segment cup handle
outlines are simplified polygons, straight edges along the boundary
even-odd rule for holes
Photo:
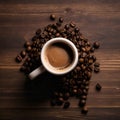
[[[41,66],[37,68],[31,72],[28,76],[31,80],[32,80],[38,76],[38,75],[43,73],[45,70],[46,69],[42,66]]]

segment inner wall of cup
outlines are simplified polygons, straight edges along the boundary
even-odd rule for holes
[[[44,52],[44,57],[43,55],[44,58],[43,59],[44,63],[43,64],[46,69],[50,72],[54,74],[64,74],[72,70],[72,67],[76,58],[76,56],[75,51],[71,45],[71,44],[66,41],[54,41],[50,43],[45,47]],[[74,57],[71,63],[69,63],[71,64],[66,67],[64,68],[59,69],[61,68],[54,67],[50,64],[48,59],[46,55],[46,52],[50,45],[51,47],[51,45],[55,43],[61,43],[66,44],[69,48],[70,46],[70,48],[73,52],[73,57]]]

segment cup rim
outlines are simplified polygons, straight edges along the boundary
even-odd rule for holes
[[[78,62],[78,51],[75,45],[73,44],[75,43],[73,43],[69,40],[65,38],[59,37],[55,37],[57,38],[53,38],[46,42],[43,47],[41,51],[41,57],[40,55],[42,64],[47,71],[53,74],[58,75],[62,75],[67,73],[74,69]],[[57,42],[62,42],[68,44],[72,49],[75,57],[74,60],[69,67],[70,68],[66,67],[68,68],[64,69],[64,71],[62,70],[58,70],[53,67],[49,64],[52,68],[54,68],[54,69],[52,69],[48,67],[48,64],[46,64],[45,59],[45,58],[44,54],[47,48],[47,46],[51,45],[52,44]]]

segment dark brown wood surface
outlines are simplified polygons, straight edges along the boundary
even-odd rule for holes
[[[24,119],[29,120],[85,120],[120,120],[120,0],[88,0],[84,1],[80,0],[75,0],[73,3],[73,0],[10,0],[0,0],[0,120],[20,120]],[[38,83],[32,84],[34,89],[34,94],[29,94],[29,86],[26,82],[24,74],[19,72],[20,64],[15,63],[14,59],[17,54],[23,49],[23,45],[25,41],[30,40],[34,33],[36,29],[41,28],[51,23],[49,16],[52,12],[57,16],[63,16],[65,20],[65,23],[73,21],[80,27],[81,31],[89,40],[96,41],[100,41],[101,45],[100,49],[95,52],[95,54],[101,64],[101,70],[99,74],[93,74],[91,81],[87,104],[89,111],[87,115],[82,115],[78,106],[78,101],[74,98],[70,98],[71,104],[70,109],[64,110],[59,107],[54,107],[54,108],[50,106],[48,97],[45,95],[48,91],[49,84],[48,83],[52,82],[46,80],[38,86]],[[101,92],[96,92],[94,87],[98,81],[102,86]]]

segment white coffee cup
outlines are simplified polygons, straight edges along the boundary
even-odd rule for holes
[[[32,80],[36,77],[41,74],[45,71],[47,70],[49,72],[56,75],[62,75],[67,73],[74,69],[78,62],[78,52],[76,46],[69,40],[65,38],[59,37],[55,38],[53,38],[46,42],[43,47],[41,51],[41,55],[40,56],[42,64],[43,65],[39,67],[33,71],[29,74],[29,78]],[[70,51],[71,49],[70,53],[68,51],[68,55],[69,53],[70,55],[72,51],[72,56],[71,60],[72,59],[69,65],[65,67],[61,68],[52,66],[48,59],[46,52],[49,48],[49,47],[53,45],[54,44],[63,44],[63,49],[67,47],[69,47]]]

